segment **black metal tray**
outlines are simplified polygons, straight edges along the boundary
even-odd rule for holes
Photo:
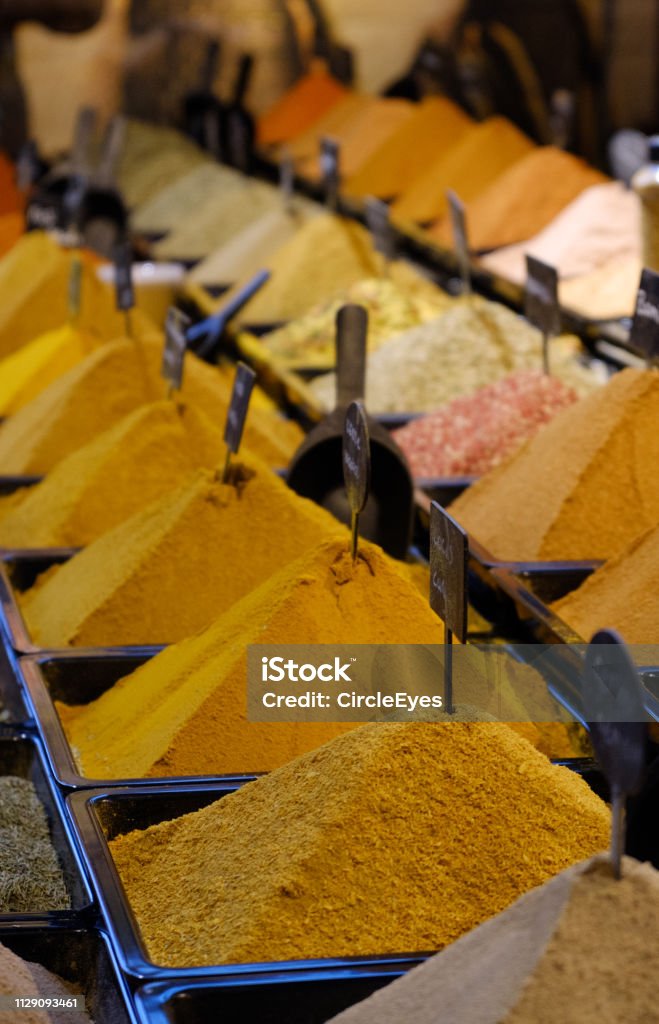
[[[203,808],[240,787],[234,782],[219,782],[211,784],[183,785],[165,787],[118,788],[108,792],[97,790],[78,791],[67,797],[68,809],[90,873],[119,963],[129,975],[163,981],[177,980],[183,977],[196,978],[242,976],[252,974],[267,975],[294,970],[352,968],[358,965],[382,967],[404,963],[410,966],[427,958],[428,952],[373,957],[283,961],[179,968],[164,967],[154,963],[149,957],[111,856],[108,841],[122,834],[176,818]]]
[[[0,914],[0,929],[21,920],[33,924],[57,923],[77,924],[92,915],[92,897],[75,842],[71,835],[62,800],[47,772],[38,740],[25,734],[0,731],[0,776],[14,775],[31,781],[45,809],[53,845],[58,855],[71,903],[71,910],[51,910],[47,908],[31,914]]]
[[[114,863],[108,844],[115,837],[196,811],[241,787],[235,783],[226,781],[212,784],[182,785],[163,787],[117,788],[108,792],[101,790],[82,790],[67,796],[67,805],[110,935],[120,965],[129,975],[163,982],[191,978],[247,977],[251,974],[262,977],[295,971],[340,970],[350,972],[357,968],[400,971],[421,962],[431,954],[427,951],[365,957],[346,957],[309,960],[296,960],[190,968],[170,968],[156,965],[149,957]],[[593,761],[586,759],[566,759],[558,762],[582,774],[592,788],[602,787],[602,779]]]
[[[33,717],[27,707],[19,681],[20,676],[17,656],[7,640],[0,630],[0,726],[18,728],[22,730],[32,730],[35,725]]]
[[[135,993],[135,1005],[140,1024],[206,1024],[217,1021],[227,1024],[242,1024],[246,1021],[261,1024],[324,1024],[345,1009],[365,999],[375,991],[394,980],[416,964],[412,962],[368,966],[358,965],[336,970],[311,970],[269,975],[265,978],[249,976],[239,979],[192,980],[178,985],[154,982],[147,984]]]
[[[0,497],[5,497],[10,495],[23,488],[34,486],[43,480],[43,476],[35,475],[0,475]]]
[[[32,925],[20,925],[10,929],[0,927],[0,943],[25,960],[40,964],[81,991],[85,1000],[85,1009],[95,1024],[137,1024],[138,1018],[133,1008],[127,987],[118,969],[107,937],[101,931],[58,927],[36,928]],[[73,1024],[82,1018],[73,1010],[67,1018]],[[16,1019],[19,1023],[22,1015],[17,1012]]]
[[[124,787],[133,784],[155,787],[181,782],[231,781],[236,784],[252,780],[256,775],[234,773],[220,776],[214,775],[173,778],[89,779],[80,774],[54,704],[56,699],[72,705],[82,705],[95,700],[122,678],[134,671],[164,648],[160,647],[143,648],[76,650],[65,654],[48,654],[25,656],[20,660],[19,669],[44,745],[51,771],[59,784],[67,789]]]

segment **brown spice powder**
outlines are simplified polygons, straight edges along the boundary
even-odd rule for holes
[[[472,535],[499,558],[515,560],[609,558],[619,553],[641,532],[655,525],[659,519],[659,480],[653,470],[659,459],[659,433],[656,428],[659,411],[659,374],[652,371],[626,369],[613,377],[607,385],[561,412],[510,458],[476,483],[451,506],[455,516]]]
[[[556,768],[506,726],[494,723],[433,725],[369,724],[338,738],[202,810],[111,841],[111,851],[151,958],[169,967],[439,949],[509,905],[517,897],[575,861],[606,847],[609,811],[580,778],[565,768]]]

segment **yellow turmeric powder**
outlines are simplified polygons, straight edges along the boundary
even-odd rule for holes
[[[369,542],[360,542],[360,557],[353,567],[344,537],[322,544],[279,571],[222,615],[203,633],[171,647],[88,705],[78,708],[59,707],[71,743],[84,774],[96,778],[209,774],[270,770],[353,726],[339,723],[260,723],[247,720],[246,691],[246,650],[249,643],[387,643],[441,643],[443,627],[402,567]]]
[[[372,195],[385,199],[397,196],[409,188],[414,180],[427,169],[429,165],[459,140],[473,123],[472,119],[449,100],[442,97],[427,97],[418,104],[412,116],[382,143],[356,173],[347,178],[342,187],[348,196],[361,197]]]
[[[0,500],[0,544],[9,548],[83,546],[178,486],[200,467],[216,468],[224,455],[224,446],[221,433],[202,412],[184,404],[165,400],[139,407],[108,430],[62,460],[41,483]]]
[[[0,361],[0,415],[7,416],[16,412],[44,390],[50,384],[78,363],[99,344],[98,339],[86,331],[69,324],[44,333]]]
[[[0,427],[0,473],[46,473],[61,459],[141,405],[161,399],[167,389],[160,373],[162,357],[162,341],[121,339],[104,345],[62,376]],[[230,398],[233,374],[208,366],[191,354],[186,357],[182,396],[205,412],[214,423],[222,424]],[[302,434],[299,428],[267,410],[256,408],[250,410],[244,436],[245,444],[276,466],[285,465],[298,444]]]
[[[446,189],[454,189],[464,202],[475,197],[500,174],[534,149],[534,143],[504,117],[493,117],[471,128],[447,152],[436,157],[409,186],[392,206],[392,216],[396,221],[430,222],[444,215],[448,208]]]
[[[348,533],[327,511],[295,494],[264,464],[245,452],[234,466],[230,483],[224,484],[208,471],[200,469],[193,479],[103,535],[68,562],[46,572],[22,598],[22,607],[35,642],[45,647],[90,646],[175,642],[201,629],[275,571],[327,537]]]
[[[511,904],[517,897],[572,864],[607,847],[610,815],[606,806],[575,773],[556,767],[503,724],[366,724],[198,811],[113,840],[109,846],[150,957],[159,964],[177,967],[300,958],[381,954],[440,949]]]
[[[108,341],[124,332],[124,316],[117,311],[114,290],[99,280],[96,271],[98,260],[93,254],[83,251],[76,254],[59,246],[51,237],[41,232],[28,232],[0,261],[0,359],[10,354],[37,337],[66,323],[69,316],[69,283],[72,259],[80,257],[82,265],[81,304],[77,326]],[[155,329],[148,317],[137,308],[133,313],[133,326],[136,333],[148,333]]]

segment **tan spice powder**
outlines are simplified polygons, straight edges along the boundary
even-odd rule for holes
[[[111,851],[150,956],[157,963],[173,966],[401,952],[441,948],[511,904],[519,895],[580,859],[606,847],[610,812],[577,775],[556,767],[503,724],[366,724],[199,811],[111,841]]]

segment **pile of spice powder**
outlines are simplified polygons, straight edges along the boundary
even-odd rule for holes
[[[54,1000],[50,1005],[62,1006],[75,995],[82,995],[81,990],[49,971],[40,964],[21,959],[5,946],[0,945],[0,996],[15,998],[31,998],[37,1000]],[[86,1011],[79,1008],[73,1009],[34,1009],[26,1007],[16,1011],[2,1012],[0,1019],[3,1023],[16,1019],[16,1012],[20,1014],[19,1019],[22,1024],[93,1024]]]
[[[0,358],[8,355],[46,331],[56,327],[66,320],[66,311],[70,261],[66,254],[46,232],[27,232],[19,241],[0,261]]]
[[[380,274],[381,259],[374,249],[369,233],[358,223],[327,214],[312,219],[269,259],[266,265],[272,276],[264,286],[244,307],[237,318],[243,324],[275,324],[301,316],[318,303],[364,278]],[[308,272],[313,265],[313,274]]]
[[[531,255],[555,267],[562,280],[587,274],[610,261],[635,256],[640,257],[640,208],[638,196],[618,181],[588,187],[570,203],[541,231],[525,242],[509,245],[483,257],[482,264],[488,269],[514,282],[524,284],[526,277],[526,254]]]
[[[468,396],[457,398],[439,410],[413,420],[392,434],[405,456],[416,478],[483,474],[491,469],[533,435],[559,411],[577,400],[577,394],[559,379],[537,370],[520,370]]]
[[[322,134],[330,134],[340,145],[340,174],[348,178],[357,173],[374,152],[394,133],[402,128],[414,114],[415,106],[407,100],[369,97],[369,102],[353,113],[341,128],[332,133],[323,130]],[[297,170],[300,176],[315,181],[321,180],[322,174],[318,142],[313,151],[305,160],[297,160]]]
[[[62,376],[0,427],[0,469],[7,474],[47,473],[59,461],[142,405],[162,399],[167,389],[161,375],[162,341],[124,339],[104,345]],[[245,444],[276,467],[285,465],[302,438],[300,428],[265,408],[258,408],[255,403],[249,414],[244,435]],[[185,363],[182,398],[199,408],[214,422],[221,423],[225,417],[231,393],[233,374],[209,366],[189,352]]]
[[[657,615],[656,582],[659,565],[659,527],[655,526],[634,540],[613,558],[584,581],[580,587],[553,605],[557,614],[584,638],[589,640],[594,633],[605,626],[618,630],[627,643],[638,645],[654,645],[659,643],[659,620]],[[635,651],[635,660],[656,661],[656,649],[645,659],[641,659],[639,651]]]
[[[344,304],[360,304],[368,313],[367,347],[371,352],[392,336],[436,317],[451,304],[449,296],[434,285],[420,277],[414,277],[410,270],[410,285],[403,280],[403,274],[396,278],[365,278],[310,310],[307,314],[274,331],[262,336],[261,341],[271,353],[291,367],[309,366],[327,368],[336,364],[336,314]]]
[[[399,195],[409,188],[417,177],[425,172],[430,164],[460,139],[475,122],[456,105],[444,97],[426,97],[417,105],[412,116],[382,143],[356,173],[346,179],[343,186],[346,195],[356,197],[376,196],[385,200]]]
[[[257,122],[257,142],[263,146],[268,146],[289,140],[306,130],[320,117],[348,94],[348,90],[327,72],[323,61],[314,61],[308,73],[292,86]]]
[[[100,344],[99,338],[70,324],[61,327],[44,333],[0,361],[0,416],[7,416],[16,412],[43,391],[50,384],[80,362]]]
[[[151,233],[167,232],[178,228],[181,222],[195,215],[200,207],[205,205],[209,195],[238,196],[244,188],[246,180],[238,171],[212,163],[203,163],[195,167],[187,174],[177,179],[151,199],[137,208],[131,218],[132,227],[138,232]]]
[[[87,777],[106,778],[268,771],[354,726],[329,722],[272,724],[247,720],[246,655],[248,644],[315,643],[406,644],[443,642],[443,626],[409,578],[405,566],[389,558],[377,546],[361,541],[358,561],[353,566],[345,537],[325,542],[277,572],[214,621],[205,632],[171,646],[90,704],[73,708],[57,705],[79,767]]]
[[[492,117],[468,130],[460,140],[445,153],[439,155],[402,194],[392,206],[392,217],[399,222],[431,222],[443,216],[448,212],[447,188],[455,190],[464,202],[473,199],[498,176],[534,149],[534,143],[509,121],[502,117]]]
[[[42,482],[0,499],[0,545],[11,548],[84,546],[180,485],[201,467],[216,468],[223,461],[225,449],[220,432],[203,414],[192,408],[169,400],[140,406],[108,430],[61,461]]]
[[[110,849],[151,959],[171,967],[322,957],[366,955],[440,949],[574,862],[607,847],[609,832],[609,810],[579,776],[550,762],[504,724],[379,724],[357,728],[199,811],[113,840]]]
[[[384,342],[379,349],[368,356],[366,378],[366,401],[370,412],[430,412],[457,397],[471,394],[516,370],[542,367],[542,339],[540,333],[525,320],[502,305],[474,296],[453,301],[439,318],[408,330]],[[550,356],[551,372],[580,395],[599,388],[601,379],[597,372],[579,362],[580,344],[574,336],[562,336],[552,340]],[[313,379],[310,387],[324,408],[333,409],[336,389],[334,373]]]
[[[164,188],[170,187],[174,181],[188,173],[201,163],[210,163],[208,156],[187,138],[175,130],[130,119],[127,124],[123,150],[120,158],[117,176],[119,185],[128,207],[134,208],[146,203]]]
[[[488,250],[528,239],[546,227],[560,211],[586,188],[609,181],[606,177],[575,156],[553,147],[541,147],[529,153],[494,180],[490,187],[468,202],[466,213],[470,247],[476,250]],[[450,245],[451,231],[448,216],[430,231],[431,237]]]
[[[402,1021],[435,1024],[440,1004],[442,1017],[454,1024],[598,1024],[646,1024],[656,1017],[655,941],[659,934],[659,874],[652,866],[624,857],[621,880],[615,879],[608,861],[600,855],[570,868],[518,900],[508,910],[472,931],[446,950],[333,1019],[331,1024],[398,1024]]]
[[[296,196],[289,211],[281,205],[263,215],[233,236],[230,240],[212,252],[192,269],[188,277],[190,282],[210,285],[228,285],[253,276],[269,262],[278,249],[287,244],[308,221],[324,212],[324,208],[303,198]]]
[[[198,202],[194,212],[188,218],[181,220],[176,228],[164,239],[153,246],[153,252],[157,259],[197,260],[202,258],[214,249],[228,241],[245,227],[269,212],[280,207],[282,202],[281,192],[278,188],[268,183],[247,179],[239,189],[207,194],[204,199]]]
[[[34,786],[29,780],[13,776],[2,776],[0,780],[0,914],[25,914],[70,909],[70,901],[61,867],[50,837],[45,810],[38,798]]]
[[[28,626],[37,643],[45,647],[113,645],[174,642],[199,631],[275,571],[327,537],[346,534],[345,528],[323,509],[293,493],[266,465],[244,453],[233,467],[230,482],[223,484],[212,472],[200,469],[192,480],[104,534],[69,561],[44,573],[30,591],[19,596]]]
[[[514,560],[572,560],[610,558],[623,551],[634,538],[659,522],[659,482],[653,468],[659,458],[659,440],[654,426],[659,414],[659,378],[654,372],[626,369],[615,375],[606,386],[561,412],[519,450],[462,494],[452,506],[452,513],[474,538],[499,558]]]
[[[599,320],[616,319],[623,316],[632,316],[635,310],[638,287],[643,266],[640,256],[629,256],[610,260],[597,269],[569,280],[559,282],[559,300],[564,307],[576,311],[589,318]]]

